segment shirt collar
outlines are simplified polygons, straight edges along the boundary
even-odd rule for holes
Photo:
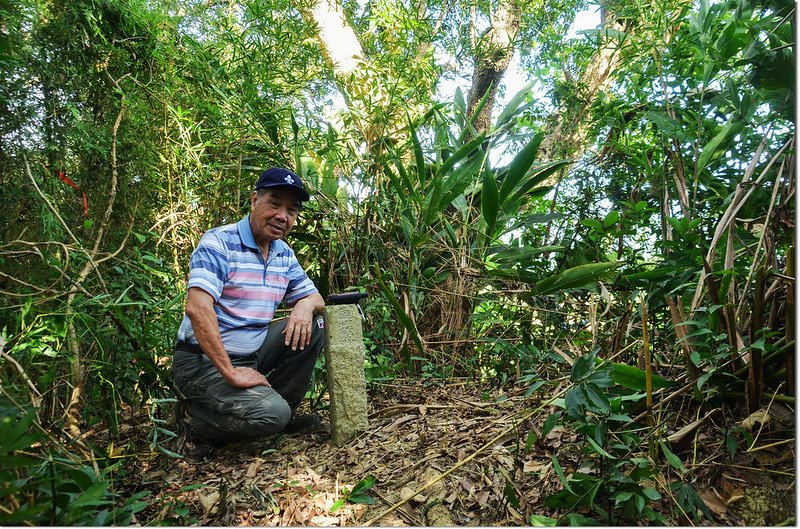
[[[248,247],[256,250],[260,250],[256,243],[249,223],[250,215],[248,215],[241,219],[238,223],[238,230],[243,243]]]
[[[247,215],[237,223],[238,230],[241,239],[244,245],[260,253],[261,251],[255,240],[249,223],[250,215]],[[286,244],[279,240],[273,240],[270,245],[269,260],[271,261],[274,256],[282,249],[282,244]]]

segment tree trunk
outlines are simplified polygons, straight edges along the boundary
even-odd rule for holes
[[[491,26],[476,43],[474,54],[474,70],[472,82],[468,97],[467,115],[472,118],[478,104],[488,92],[487,101],[475,118],[474,124],[478,134],[488,131],[492,124],[492,111],[497,90],[502,78],[506,71],[514,53],[514,41],[520,28],[521,18],[521,10],[517,0],[501,0],[494,15],[491,19]]]
[[[587,116],[592,105],[601,92],[609,87],[613,79],[613,74],[621,62],[621,44],[617,38],[610,37],[605,45],[599,49],[579,79],[574,85],[577,97],[570,100],[568,106],[562,107],[556,114],[554,127],[549,130],[553,131],[543,139],[539,149],[539,160],[550,161],[572,157],[581,150],[585,141],[586,131],[590,121]],[[620,31],[626,30],[619,22],[602,23],[604,28]],[[604,14],[603,21],[608,18]]]
[[[336,0],[317,0],[309,12],[304,13],[307,19],[312,21],[318,26],[318,37],[325,55],[333,65],[335,75],[344,79],[358,72],[364,60],[364,55],[362,47],[352,27],[347,20],[344,12]]]

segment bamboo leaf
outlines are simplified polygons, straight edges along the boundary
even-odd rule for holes
[[[481,111],[487,103],[491,90],[487,89],[481,99],[475,107],[472,112],[471,117],[468,122],[470,130],[471,128],[474,132],[474,124]],[[462,133],[462,139],[467,132],[466,128]]]
[[[585,438],[589,443],[595,450],[596,452],[609,459],[617,459],[605,450],[596,442],[590,437],[586,436]]]
[[[435,178],[432,185],[433,189],[429,191],[422,204],[423,216],[425,224],[429,226],[433,225],[437,215],[441,212],[442,208],[440,207],[443,188],[444,184],[443,180],[439,178]]]
[[[557,245],[548,245],[550,246],[534,247],[527,246],[495,249],[489,253],[493,255],[493,260],[499,263],[518,264],[527,267],[531,262],[534,257],[546,253],[563,251],[566,247]]]
[[[437,213],[450,206],[457,197],[461,196],[470,185],[475,180],[474,175],[479,172],[485,161],[485,156],[475,156],[453,172],[451,176],[444,183],[442,187],[446,191],[437,204]]]
[[[460,87],[457,87],[454,96],[453,104],[454,112],[454,117],[457,124],[462,130],[465,128],[467,110],[466,109],[466,101],[463,93]],[[488,92],[484,95],[488,95]]]

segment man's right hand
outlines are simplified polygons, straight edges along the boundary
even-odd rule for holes
[[[224,378],[232,387],[242,389],[259,386],[271,386],[265,377],[265,376],[253,368],[245,367],[234,367],[232,370],[225,374]]]

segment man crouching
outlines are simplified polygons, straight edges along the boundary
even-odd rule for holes
[[[308,390],[315,363],[324,342],[323,298],[300,265],[292,249],[282,240],[293,228],[303,202],[310,198],[298,176],[285,168],[270,168],[261,175],[251,196],[251,213],[236,223],[214,228],[205,233],[191,257],[186,309],[179,331],[173,362],[173,375],[178,399],[176,425],[179,435],[179,452],[189,444],[192,457],[201,460],[212,458],[215,448],[236,440],[309,430],[321,424],[317,414],[296,416],[295,411]],[[288,318],[273,320],[275,310],[282,301],[292,309]]]

